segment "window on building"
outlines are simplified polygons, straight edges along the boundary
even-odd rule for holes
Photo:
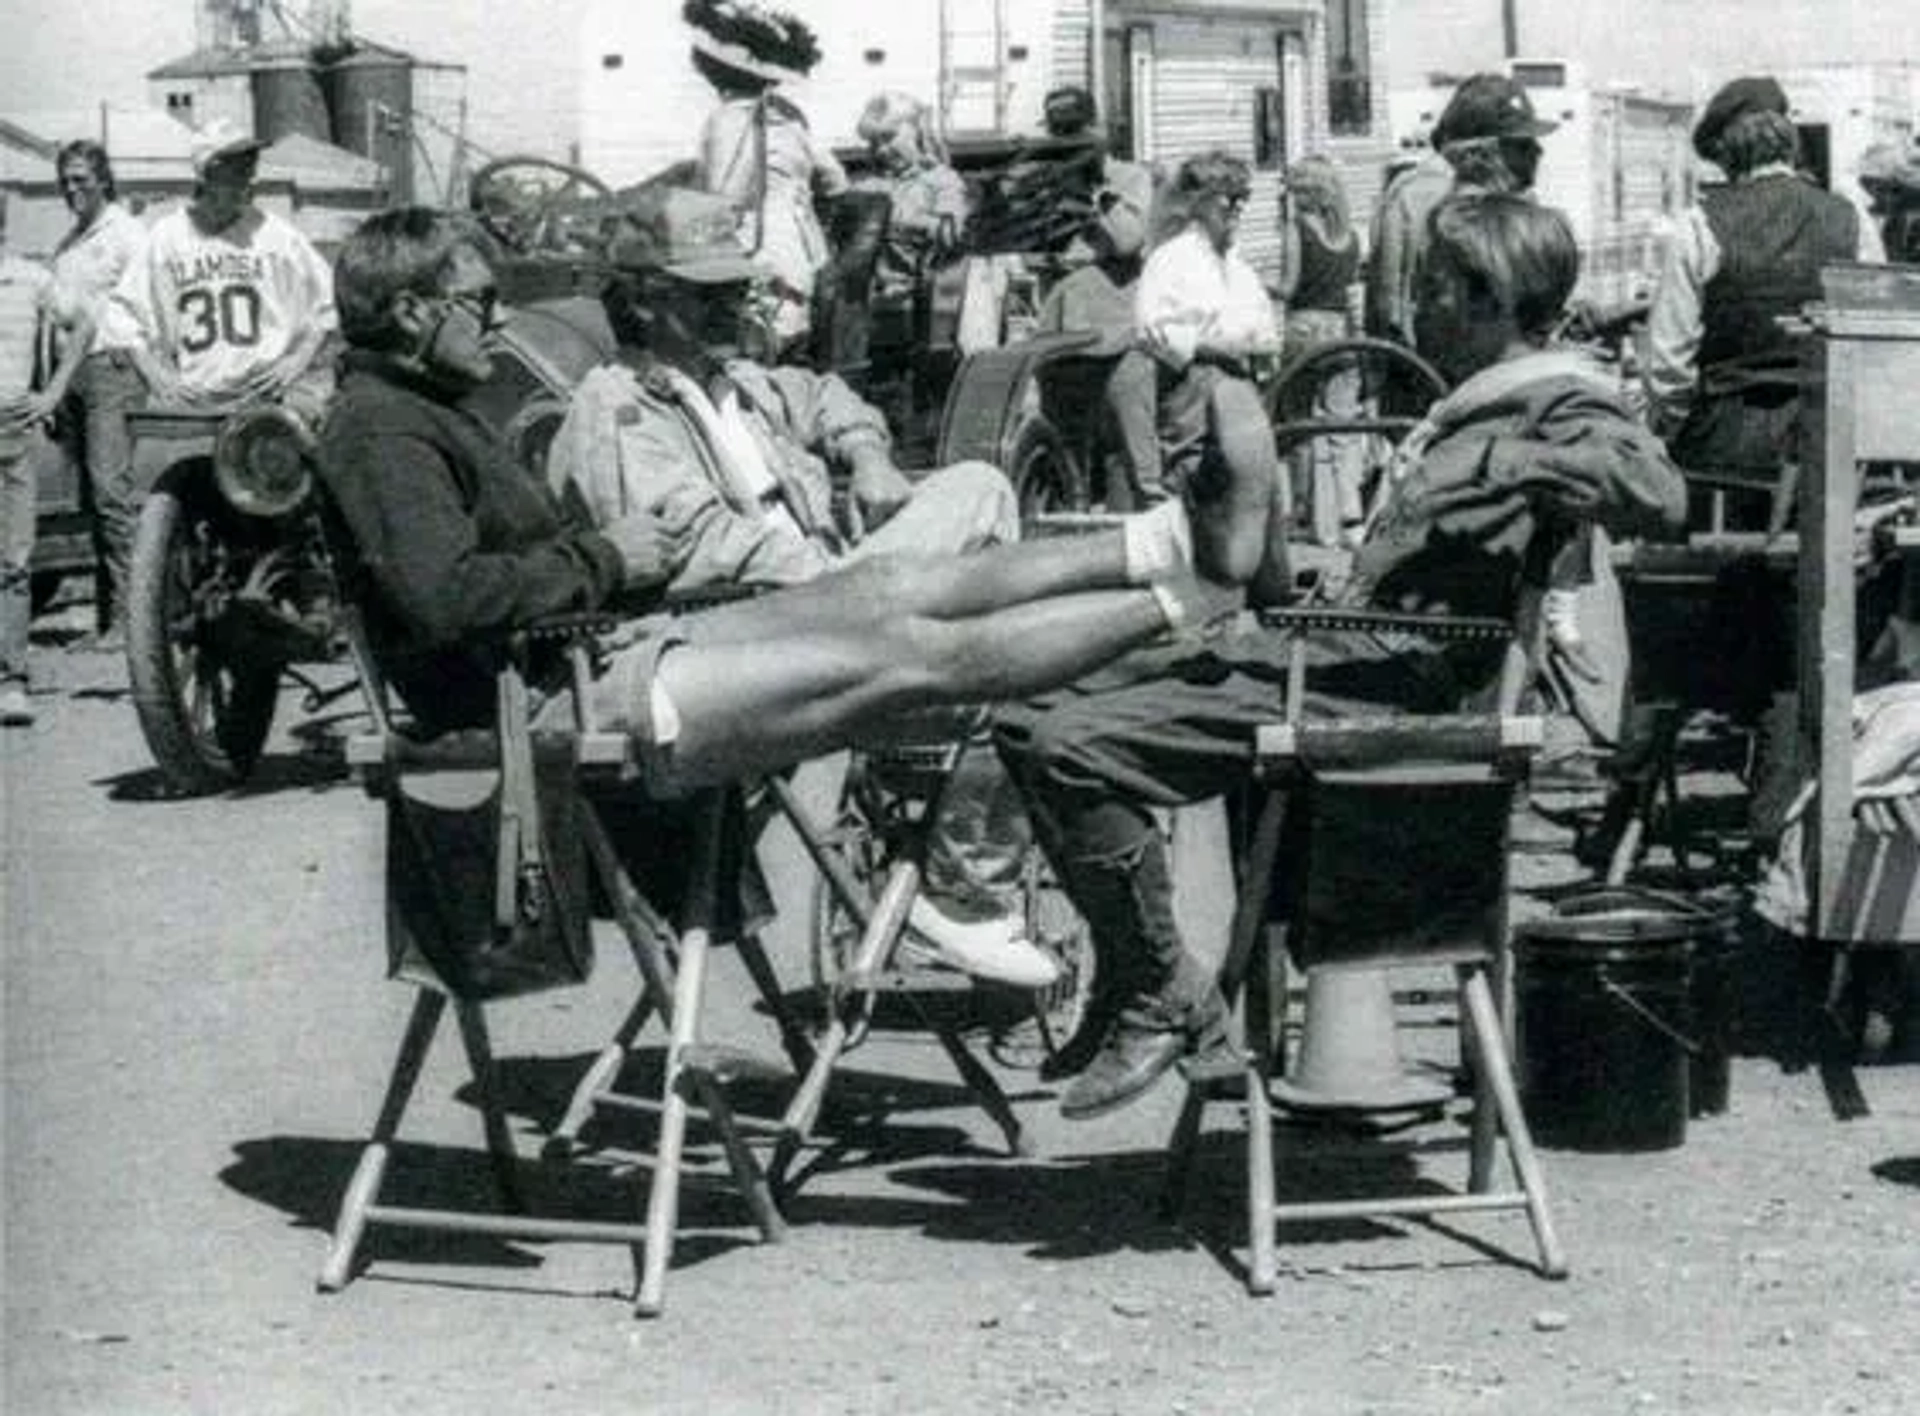
[[[1327,0],[1325,16],[1331,129],[1335,135],[1364,135],[1371,130],[1372,108],[1366,0]]]
[[[165,106],[170,115],[189,121],[193,110],[193,93],[184,91],[172,91],[165,94]]]

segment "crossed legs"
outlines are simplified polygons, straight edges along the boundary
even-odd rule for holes
[[[603,723],[652,735],[655,679],[679,722],[670,747],[656,742],[655,761],[679,790],[784,767],[862,741],[883,740],[905,730],[916,712],[1028,696],[1070,681],[1167,631],[1187,590],[1130,585],[1122,536],[1104,534],[993,548],[967,557],[930,559],[874,558],[768,596],[714,608],[684,622],[684,641],[659,654],[621,656],[595,689],[596,716]]]

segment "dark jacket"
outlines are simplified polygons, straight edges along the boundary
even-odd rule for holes
[[[362,606],[373,651],[396,692],[427,731],[490,723],[495,712],[494,683],[505,631],[543,615],[598,608],[621,586],[622,560],[614,544],[596,532],[569,525],[548,490],[514,459],[488,426],[460,408],[452,397],[379,357],[355,352],[321,434],[318,469],[345,544],[347,593]]]

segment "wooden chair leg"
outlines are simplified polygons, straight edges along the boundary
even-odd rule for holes
[[[365,1231],[369,1209],[377,1202],[392,1142],[413,1093],[448,1000],[438,990],[418,989],[370,1142],[364,1146],[342,1200],[332,1239],[316,1283],[320,1292],[337,1292],[349,1283],[354,1261]]]
[[[742,1137],[740,1125],[722,1088],[710,1072],[695,1068],[687,1074],[698,1094],[700,1102],[717,1129],[733,1176],[763,1237],[770,1242],[778,1242],[786,1237],[787,1226],[777,1207],[769,1181]]]
[[[687,1050],[697,1043],[696,1021],[704,985],[709,939],[705,926],[694,926],[683,937],[675,995],[674,1020],[666,1061],[661,1121],[648,1203],[642,1273],[635,1305],[636,1316],[658,1316],[664,1309],[664,1287],[677,1225],[680,1176],[689,1108],[681,1080]]]
[[[500,1097],[490,1038],[481,1005],[456,998],[453,1006],[472,1075],[490,1163],[503,1208],[512,1214],[526,1211],[518,1181],[518,1156]]]
[[[1255,1296],[1271,1295],[1277,1283],[1276,1194],[1276,1160],[1274,1152],[1274,1120],[1266,1073],[1259,1058],[1250,1058],[1247,1066],[1246,1095],[1249,1236],[1248,1289]]]
[[[763,944],[756,935],[744,934],[735,943],[735,947],[759,995],[768,1008],[780,1036],[782,1048],[797,1072],[805,1072],[814,1062],[815,1049],[807,1029],[786,1002],[786,997]]]
[[[809,1138],[820,1111],[831,1075],[846,1047],[850,1032],[846,1007],[836,1006],[815,1049],[815,1057],[796,1090],[783,1116],[771,1168],[775,1190],[784,1189],[792,1162]],[[911,862],[901,862],[894,867],[862,936],[849,973],[854,980],[870,975],[885,964],[897,942],[918,888],[918,869]]]
[[[971,1094],[1000,1128],[1011,1154],[1022,1157],[1035,1154],[1033,1142],[1025,1133],[1009,1100],[999,1083],[967,1046],[965,1042],[951,1026],[939,1024],[933,1030]]]
[[[1501,1022],[1484,972],[1476,970],[1467,983],[1465,997],[1471,1028],[1478,1037],[1482,1068],[1506,1137],[1515,1173],[1525,1196],[1527,1210],[1541,1257],[1541,1272],[1552,1279],[1567,1276],[1568,1265],[1551,1217],[1544,1174],[1538,1161],[1512,1072]]]
[[[611,1039],[596,1056],[571,1094],[565,1113],[543,1145],[543,1156],[559,1159],[582,1150],[581,1133],[594,1116],[600,1099],[613,1088],[622,1072],[640,1032],[655,1010],[655,1001],[651,989],[645,989]]]

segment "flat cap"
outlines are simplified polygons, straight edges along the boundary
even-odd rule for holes
[[[1782,86],[1772,76],[1742,76],[1727,83],[1709,100],[1693,132],[1693,146],[1700,156],[1712,160],[1720,137],[1734,120],[1749,113],[1760,112],[1788,113],[1789,103]]]
[[[1434,127],[1430,141],[1436,150],[1451,142],[1485,138],[1529,137],[1539,138],[1555,130],[1556,124],[1538,117],[1525,86],[1505,74],[1485,73],[1470,76],[1459,85]]]

